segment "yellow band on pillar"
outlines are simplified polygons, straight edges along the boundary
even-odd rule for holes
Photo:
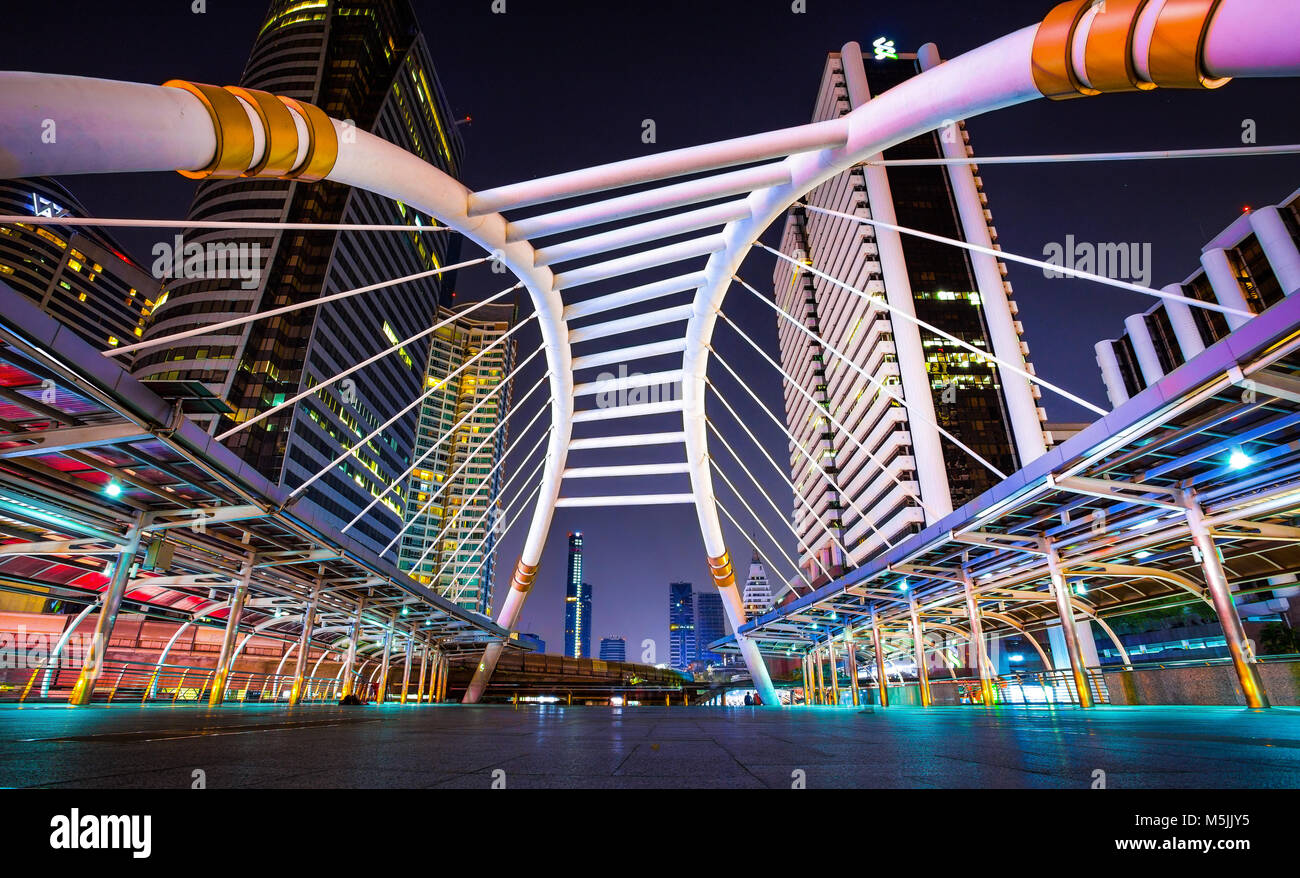
[[[1097,90],[1085,86],[1075,72],[1072,59],[1074,34],[1082,18],[1094,5],[1093,0],[1067,0],[1050,11],[1040,24],[1035,36],[1032,52],[1032,73],[1035,85],[1043,95],[1054,101],[1099,94]]]
[[[254,134],[252,124],[243,105],[235,95],[219,87],[180,80],[168,80],[163,86],[182,89],[197,97],[210,115],[216,138],[216,148],[212,159],[206,167],[196,170],[178,170],[182,175],[192,179],[240,177],[249,169],[254,153]]]
[[[1107,0],[1090,24],[1086,43],[1084,64],[1090,87],[1104,93],[1108,93],[1155,89],[1157,84],[1141,80],[1137,72],[1134,57],[1134,35],[1138,19],[1149,0]]]
[[[1204,64],[1204,46],[1210,23],[1219,4],[1219,0],[1167,0],[1158,15],[1148,51],[1148,66],[1151,80],[1159,86],[1175,88],[1212,89],[1226,84],[1231,78],[1211,78]]]
[[[512,578],[511,587],[515,590],[525,593],[529,592],[536,578],[539,567],[539,565],[528,565],[521,561],[518,561]]]
[[[338,138],[332,122],[328,115],[314,105],[279,95],[279,100],[295,111],[303,118],[308,130],[309,140],[306,158],[297,170],[281,175],[285,178],[308,182],[313,182],[324,178],[332,169],[338,157]]]
[[[292,113],[284,103],[268,92],[231,86],[227,86],[226,90],[247,102],[256,112],[262,123],[266,141],[261,160],[242,175],[249,177],[267,176],[282,177],[295,167],[299,150],[298,130]]]
[[[722,555],[715,557],[709,557],[708,561],[715,586],[720,589],[734,588],[736,584],[733,567],[728,553],[724,551]]]

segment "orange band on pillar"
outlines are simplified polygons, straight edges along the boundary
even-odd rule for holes
[[[539,567],[539,565],[530,565],[526,564],[520,560],[517,564],[511,582],[511,587],[515,590],[526,593],[530,590],[536,578]]]
[[[298,113],[303,119],[308,129],[309,141],[306,158],[298,169],[282,176],[288,179],[296,179],[305,182],[313,182],[324,178],[334,166],[338,155],[338,138],[331,119],[326,113],[314,105],[297,101],[280,95],[279,100]]]
[[[1140,79],[1136,69],[1133,48],[1135,28],[1139,17],[1148,0],[1107,0],[1091,23],[1086,41],[1084,64],[1090,87],[1105,93],[1155,89],[1157,84]]]
[[[729,588],[734,588],[736,585],[733,567],[728,553],[724,552],[721,556],[707,558],[715,586],[720,589]]]
[[[1099,94],[1097,90],[1084,85],[1074,70],[1072,59],[1074,34],[1082,18],[1094,5],[1093,0],[1067,0],[1050,11],[1039,26],[1035,36],[1032,52],[1032,73],[1035,85],[1048,99],[1059,100]]]
[[[296,165],[299,148],[298,130],[291,112],[284,103],[268,92],[227,85],[226,90],[247,102],[256,112],[262,123],[265,142],[261,160],[243,175],[249,177],[268,176],[279,177],[285,175]]]
[[[1157,18],[1148,53],[1148,66],[1151,80],[1160,87],[1206,89],[1217,88],[1227,83],[1231,78],[1211,78],[1206,70],[1203,56],[1205,40],[1211,20],[1220,0],[1167,0]]]
[[[182,89],[197,97],[203,104],[212,119],[216,140],[216,148],[212,160],[204,168],[196,170],[178,170],[182,175],[192,179],[239,177],[247,171],[252,161],[254,150],[254,135],[252,123],[240,100],[231,93],[219,87],[180,80],[168,80],[163,86]]]

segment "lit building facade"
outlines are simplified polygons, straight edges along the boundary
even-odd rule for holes
[[[154,310],[165,300],[166,294],[160,282],[123,252],[122,247],[101,228],[88,226],[64,227],[22,222],[0,223],[0,278],[89,343],[102,349],[136,341],[142,336]],[[0,215],[86,218],[87,212],[67,188],[50,178],[0,179]]]
[[[782,364],[790,379],[784,388],[787,425],[798,446],[790,449],[792,481],[803,500],[797,498],[791,515],[800,541],[800,565],[813,583],[865,562],[894,542],[945,515],[994,484],[998,478],[939,432],[941,427],[1004,472],[1010,473],[1044,452],[1048,443],[1038,391],[1024,378],[906,318],[914,317],[1025,370],[1027,353],[1004,265],[998,259],[798,206],[789,211],[780,242],[781,252],[873,298],[867,299],[780,260],[773,278],[777,305],[827,342],[826,348],[783,319],[777,324]],[[808,193],[808,205],[993,247],[997,238],[980,180],[965,163],[946,166],[858,166],[835,176]],[[933,44],[895,58],[864,59],[856,42],[827,58],[813,116],[815,122],[836,118],[940,61]],[[972,155],[963,125],[955,123],[886,149],[884,159],[966,158]],[[830,350],[831,346],[872,377],[869,381]]]
[[[592,656],[590,643],[591,607],[591,586],[583,580],[583,536],[580,531],[568,534],[568,560],[565,605],[565,656],[573,658],[588,658]]]
[[[742,595],[743,607],[747,619],[753,619],[767,612],[772,608],[773,600],[770,584],[766,570],[756,551],[752,559]]]
[[[1300,288],[1300,189],[1280,203],[1245,212],[1203,248],[1200,268],[1181,283],[1164,286],[1163,292],[1226,306],[1257,315]],[[1111,407],[1119,406],[1250,319],[1162,298],[1145,312],[1127,317],[1124,332],[1117,339],[1100,341],[1094,348]]]
[[[726,633],[725,614],[721,596],[715,591],[709,592],[698,592],[694,594],[696,649],[694,661],[709,664],[722,664],[723,656],[710,650],[709,645],[724,637]]]
[[[504,468],[498,466],[505,450],[508,431],[502,424],[509,411],[511,396],[510,378],[514,362],[514,340],[500,341],[514,324],[516,314],[514,305],[484,305],[465,317],[459,313],[472,305],[439,310],[436,320],[448,323],[432,335],[425,381],[427,396],[421,406],[415,445],[415,467],[410,476],[405,511],[406,530],[400,544],[399,567],[466,608],[485,614],[491,611],[501,510],[499,496]]]
[[[669,640],[670,652],[669,661],[672,668],[686,670],[696,658],[697,640],[696,634],[695,597],[691,582],[675,582],[669,584]]]
[[[603,661],[626,662],[626,640],[622,637],[606,637],[601,639],[600,645],[599,658]]]
[[[191,220],[410,225],[412,233],[281,230],[193,230],[184,236],[186,246],[235,246],[253,263],[251,276],[239,281],[208,271],[175,279],[144,338],[165,336],[183,330],[443,266],[455,261],[456,238],[445,233],[415,231],[434,222],[403,204],[337,183],[266,179],[217,179],[200,183],[189,213]],[[261,28],[239,84],[316,104],[328,114],[396,144],[457,176],[462,147],[409,0],[274,0]],[[449,277],[429,277],[183,340],[142,352],[135,365],[136,377],[201,382],[232,409],[229,414],[195,418],[218,435],[432,324],[440,304],[448,304]],[[226,444],[266,477],[291,487],[301,484],[398,412],[422,391],[430,341],[426,338],[225,439]],[[398,483],[414,455],[418,414],[414,409],[322,478],[311,496],[325,512],[346,524],[376,496],[384,499],[349,532],[378,550],[388,543],[405,521],[406,485]]]

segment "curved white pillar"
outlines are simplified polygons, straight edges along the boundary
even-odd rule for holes
[[[1219,304],[1246,312],[1252,311],[1245,299],[1236,276],[1232,268],[1226,251],[1221,248],[1211,248],[1202,253],[1201,262]],[[1233,313],[1224,313],[1229,329],[1234,330],[1245,324],[1249,318]]]
[[[1252,212],[1249,217],[1249,222],[1284,293],[1289,296],[1300,289],[1300,252],[1276,206],[1268,206]]]
[[[1121,369],[1113,348],[1114,341],[1104,340],[1097,343],[1094,347],[1096,357],[1106,389],[1108,398],[1113,408],[1118,408],[1130,398],[1123,378]]]
[[[1202,351],[1205,346],[1198,329],[1190,306],[1167,298],[1162,303],[1171,324],[1177,341],[1185,361],[1190,360]],[[1162,292],[1173,295],[1185,295],[1180,284],[1171,284],[1163,287]]]
[[[1126,318],[1124,324],[1131,344],[1134,350],[1144,382],[1148,387],[1154,385],[1164,375],[1144,314],[1135,314]]]

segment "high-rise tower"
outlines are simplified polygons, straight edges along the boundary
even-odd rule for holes
[[[747,619],[752,619],[765,613],[772,608],[773,598],[768,577],[766,570],[756,551],[752,558],[742,597],[744,611]]]
[[[941,428],[1006,474],[1044,452],[1046,443],[1037,391],[1026,379],[908,319],[913,317],[1026,370],[1026,351],[1003,265],[995,258],[799,206],[789,211],[781,241],[781,251],[872,298],[860,296],[811,273],[779,261],[773,278],[778,305],[828,342],[825,348],[783,320],[779,326],[782,365],[808,396],[786,384],[787,425],[802,449],[791,448],[792,481],[807,503],[796,501],[792,517],[800,537],[801,565],[814,580],[863,563],[899,537],[917,531],[991,486],[998,478],[937,428]],[[888,167],[870,162],[835,176],[809,193],[807,204],[854,217],[868,218],[991,247],[996,238],[982,185],[969,164]],[[932,43],[915,53],[864,60],[856,42],[827,58],[813,120],[834,119],[940,61]],[[955,122],[885,150],[884,159],[968,158],[971,154],[963,124]],[[875,380],[870,381],[844,363],[829,347],[851,359]],[[877,386],[905,399],[905,407]]]
[[[398,565],[422,582],[434,584],[438,592],[469,609],[485,614],[491,611],[498,533],[505,523],[500,521],[499,494],[503,473],[499,466],[509,431],[500,425],[509,412],[511,390],[509,383],[514,360],[514,341],[500,341],[515,323],[514,305],[483,305],[468,316],[459,315],[465,309],[440,309],[437,320],[448,324],[433,334],[426,374],[426,398],[422,404],[405,515],[409,527],[402,539]]]
[[[583,537],[581,531],[568,534],[568,561],[565,606],[565,655],[572,658],[591,658],[590,636],[591,612],[590,585],[583,581]]]
[[[236,246],[254,262],[244,278],[222,277],[210,269],[173,280],[145,340],[435,268],[454,262],[455,241],[447,233],[418,231],[435,223],[403,204],[336,183],[265,179],[217,179],[200,183],[188,216],[193,220],[410,225],[412,232],[186,230],[184,244]],[[409,0],[274,0],[259,31],[239,85],[313,103],[330,115],[399,145],[453,175],[458,174],[462,148]],[[440,303],[447,303],[447,278],[434,276],[184,339],[142,353],[135,364],[136,377],[201,382],[233,409],[232,414],[196,418],[218,435],[432,324]],[[422,391],[430,341],[426,338],[225,439],[226,444],[269,479],[291,486],[299,485],[397,413]],[[382,548],[403,524],[407,485],[394,483],[413,459],[418,411],[412,410],[324,476],[312,496],[324,510],[344,523],[391,486],[393,490],[349,533]]]
[[[675,582],[669,584],[669,615],[670,667],[686,670],[696,658],[697,642],[694,594],[691,582]]]

